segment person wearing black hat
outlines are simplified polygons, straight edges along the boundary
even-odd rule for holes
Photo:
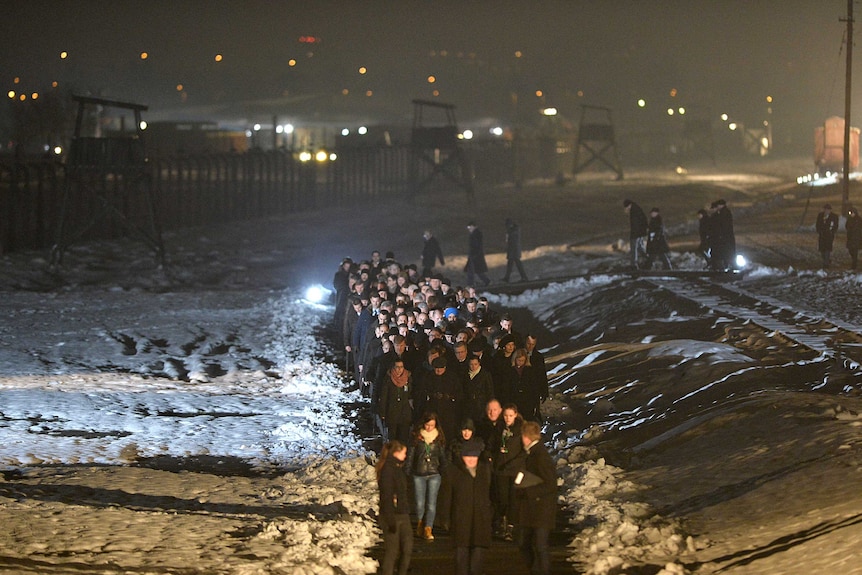
[[[823,206],[822,211],[818,214],[815,227],[818,235],[818,249],[821,255],[822,262],[822,266],[825,270],[831,266],[831,256],[835,235],[837,231],[839,222],[838,216],[832,212],[832,206],[828,203]]]
[[[460,416],[460,410],[463,402],[461,384],[454,372],[448,370],[446,357],[442,354],[432,360],[433,373],[427,375],[423,382],[424,391],[427,395],[426,410],[437,412],[439,419],[439,424],[446,437],[456,437]]]
[[[516,511],[515,516],[519,534],[519,547],[530,568],[530,572],[539,575],[549,575],[550,569],[549,536],[555,525],[557,505],[557,483],[556,470],[553,460],[543,444],[539,424],[535,422],[525,422],[521,428],[521,441],[525,457],[523,461],[523,471],[514,479],[514,499]]]
[[[467,260],[464,270],[467,275],[467,284],[473,287],[477,275],[486,287],[491,282],[487,275],[488,267],[485,258],[483,235],[481,230],[476,226],[475,222],[470,221],[467,226],[469,234]]]
[[[450,514],[452,521],[451,535],[455,549],[455,575],[482,575],[485,551],[491,546],[492,508],[490,498],[491,472],[490,464],[486,458],[482,457],[483,446],[480,440],[472,438],[462,443],[458,460],[450,468],[451,494]]]

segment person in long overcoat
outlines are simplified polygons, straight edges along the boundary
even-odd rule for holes
[[[428,373],[423,381],[423,391],[426,395],[425,410],[435,412],[439,418],[439,426],[447,437],[455,437],[462,417],[461,410],[463,403],[463,391],[462,382],[447,368],[448,360],[444,357],[437,357],[432,362],[433,373]]]
[[[381,574],[392,575],[397,562],[399,575],[407,575],[410,566],[413,543],[413,537],[409,512],[409,498],[407,486],[407,477],[403,468],[407,453],[407,447],[399,441],[392,441],[384,444],[379,460],[375,467],[380,496],[379,505],[379,525],[383,533],[384,543],[384,558],[381,564]]]
[[[444,258],[439,242],[430,230],[425,230],[423,234],[424,243],[421,256],[422,264],[422,277],[427,278],[433,275],[433,269],[438,258],[441,266],[446,264]]]
[[[528,279],[521,260],[522,254],[520,227],[516,222],[509,218],[505,220],[506,232],[506,246],[507,266],[505,275],[503,279],[504,282],[509,282],[513,267],[517,267],[521,280],[525,281]]]
[[[659,259],[662,263],[663,269],[673,269],[669,257],[670,248],[667,242],[665,229],[658,207],[653,207],[650,212],[650,218],[648,226],[648,231],[646,247],[647,259],[644,268],[650,270],[654,260]]]
[[[387,369],[380,386],[379,414],[388,432],[388,438],[397,439],[405,444],[409,442],[413,416],[411,392],[413,387],[411,373],[405,368],[403,359],[396,358],[391,367]]]
[[[492,510],[490,498],[491,470],[489,462],[482,459],[482,443],[475,438],[462,443],[459,460],[450,467],[451,493],[451,531],[456,560],[455,575],[482,575],[485,550],[490,547],[492,536],[491,530]]]
[[[851,259],[851,268],[856,271],[858,260],[858,252],[862,245],[862,217],[860,217],[858,211],[855,207],[850,207],[845,226],[846,232],[846,246]]]
[[[645,241],[647,234],[648,221],[646,215],[641,207],[636,203],[626,198],[623,202],[625,212],[629,215],[630,223],[630,251],[631,265],[633,269],[639,269],[640,265],[639,261],[639,256],[645,254]]]
[[[713,202],[711,206],[714,211],[710,217],[711,270],[725,270],[732,269],[735,265],[736,247],[733,217],[724,199],[720,199]]]
[[[557,503],[557,481],[555,465],[542,441],[539,423],[527,421],[521,426],[521,440],[526,456],[523,463],[524,468],[523,475],[516,476],[514,485],[515,493],[515,521],[518,531],[518,544],[532,574],[548,575],[550,568],[549,535],[555,526]]]
[[[485,286],[491,282],[487,275],[488,267],[485,258],[484,244],[482,232],[472,220],[467,226],[469,234],[468,243],[468,258],[464,270],[467,275],[467,284],[472,287],[477,276],[482,280]]]
[[[529,362],[529,358],[525,349],[519,348],[513,352],[507,376],[509,380],[507,387],[511,390],[511,401],[516,404],[522,417],[526,420],[540,421],[540,407],[542,392],[540,381],[535,369]]]
[[[831,209],[831,205],[827,203],[823,206],[823,210],[818,215],[816,221],[816,231],[818,235],[818,249],[821,255],[823,268],[828,268],[831,264],[831,256],[835,236],[838,229],[839,221],[838,217]]]

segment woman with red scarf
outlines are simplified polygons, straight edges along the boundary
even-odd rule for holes
[[[403,360],[399,358],[395,360],[392,366],[387,372],[381,387],[378,406],[379,414],[388,433],[388,438],[397,440],[405,444],[409,444],[413,412],[412,401],[412,373],[405,368]]]

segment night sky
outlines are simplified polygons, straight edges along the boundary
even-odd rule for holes
[[[456,104],[461,126],[522,121],[547,106],[556,107],[564,117],[577,119],[581,104],[611,106],[623,130],[664,120],[669,106],[717,117],[722,112],[750,125],[763,122],[772,96],[772,123],[788,142],[810,144],[814,127],[831,115],[844,115],[844,0],[779,0],[413,1],[172,0],[168,1],[18,0],[2,14],[0,80],[5,92],[27,93],[48,91],[56,80],[60,89],[147,104],[153,118],[219,119],[243,122],[267,121],[271,116],[334,122],[410,123],[414,97]],[[854,74],[854,99],[862,98],[862,74]],[[299,42],[303,36],[319,39],[314,43]],[[642,97],[647,107],[637,108]]]

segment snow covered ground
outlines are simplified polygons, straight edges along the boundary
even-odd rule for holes
[[[452,194],[442,204],[384,202],[373,207],[389,223],[357,238],[355,208],[341,208],[215,230],[192,230],[167,237],[171,266],[157,270],[141,247],[129,242],[103,242],[75,247],[59,274],[47,269],[40,254],[12,254],[0,260],[0,461],[8,481],[0,486],[0,564],[6,572],[62,572],[84,564],[101,573],[148,572],[267,573],[374,573],[377,564],[366,552],[379,540],[374,518],[376,491],[368,453],[354,427],[363,403],[346,383],[322,334],[332,311],[301,299],[307,283],[328,283],[340,257],[391,248],[406,262],[418,254],[424,224],[444,240],[448,274],[462,282],[464,223],[448,211],[464,199]],[[675,265],[695,268],[691,214],[719,193],[728,199],[737,218],[738,243],[756,262],[737,288],[799,313],[812,331],[818,319],[860,325],[860,275],[815,270],[814,238],[795,222],[814,219],[804,204],[810,189],[796,185],[785,166],[767,168],[632,174],[623,183],[595,178],[573,192],[546,185],[480,192],[492,275],[505,263],[497,236],[505,213],[520,213],[525,236],[525,265],[533,277],[580,276],[516,295],[489,293],[493,306],[527,310],[542,333],[554,395],[543,407],[561,481],[561,501],[576,534],[569,548],[574,573],[860,573],[852,558],[862,533],[858,516],[862,479],[859,363],[852,360],[859,342],[845,340],[837,353],[819,353],[727,311],[748,306],[738,294],[720,312],[623,272],[627,256],[616,249],[627,230],[619,201],[628,195],[645,206],[675,198],[662,212],[677,222],[672,243]],[[529,211],[521,211],[525,194],[541,200]]]

